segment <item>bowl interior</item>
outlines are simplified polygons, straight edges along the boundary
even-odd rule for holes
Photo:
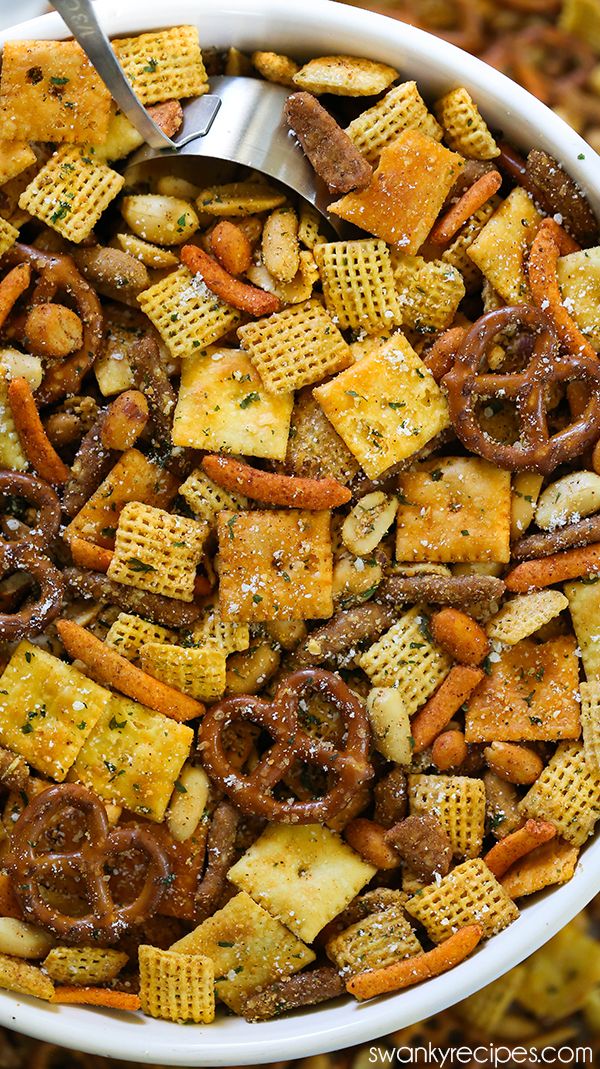
[[[585,849],[572,882],[523,905],[520,919],[448,974],[401,993],[361,1005],[345,999],[270,1022],[250,1025],[238,1018],[221,1016],[212,1026],[183,1027],[138,1016],[71,1007],[58,1007],[0,991],[0,1024],[36,1037],[89,1052],[138,1061],[180,1066],[248,1065],[321,1053],[376,1038],[442,1010],[473,993],[528,956],[575,916],[600,889],[600,841],[599,837]],[[105,29],[113,36],[185,23],[197,24],[203,46],[235,46],[244,51],[267,48],[307,56],[336,52],[362,55],[398,66],[404,78],[416,78],[424,95],[433,97],[461,84],[469,89],[489,123],[526,151],[535,144],[559,158],[584,188],[600,214],[600,158],[571,128],[518,86],[473,57],[417,29],[366,11],[322,0],[219,0],[172,0],[168,6],[158,0],[114,0],[98,4]],[[6,30],[1,39],[56,38],[68,36],[58,15],[48,15]]]

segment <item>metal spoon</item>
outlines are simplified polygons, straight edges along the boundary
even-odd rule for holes
[[[330,197],[282,119],[283,106],[289,94],[286,88],[257,78],[221,77],[211,79],[212,93],[192,99],[184,105],[184,119],[180,137],[176,142],[165,135],[139,101],[99,23],[91,0],[53,0],[54,6],[88,57],[118,105],[147,143],[127,163],[125,174],[132,178],[141,176],[144,170],[160,168],[198,181],[200,168],[194,167],[194,161],[224,161],[246,167],[272,177],[310,202],[327,220],[330,226],[338,231],[341,222],[328,215],[326,207]]]

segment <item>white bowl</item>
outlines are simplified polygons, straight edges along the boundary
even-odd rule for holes
[[[71,1007],[58,1007],[0,991],[0,1024],[48,1041],[92,1053],[141,1062],[180,1066],[223,1066],[257,1064],[327,1052],[375,1038],[439,1012],[493,981],[540,947],[580,911],[600,889],[600,837],[584,850],[574,879],[524,905],[519,919],[452,972],[406,991],[360,1005],[352,1000],[341,1000],[269,1022],[251,1025],[238,1018],[221,1016],[212,1026],[179,1026],[145,1017]],[[426,95],[436,95],[458,85],[466,85],[491,124],[524,150],[536,145],[558,157],[586,191],[600,213],[600,158],[575,132],[537,100],[490,67],[442,41],[395,20],[324,0],[217,0],[118,0],[98,5],[108,34],[125,34],[185,23],[197,23],[204,46],[235,46],[244,51],[265,48],[309,56],[336,52],[362,55],[398,66],[404,78],[415,78]],[[59,38],[67,36],[62,21],[54,13],[6,30],[3,39]]]

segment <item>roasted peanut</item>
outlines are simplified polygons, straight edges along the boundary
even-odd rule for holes
[[[290,651],[296,649],[305,639],[307,635],[307,629],[304,621],[270,621],[267,625],[267,630],[272,639],[286,651]]]
[[[598,511],[600,507],[600,475],[589,471],[577,471],[564,476],[548,486],[542,493],[539,499],[535,515],[537,525],[546,530],[562,526]]]
[[[511,541],[520,538],[530,525],[535,515],[536,505],[543,481],[543,477],[537,473],[529,472],[519,472],[514,475],[512,485],[511,510]]]
[[[431,616],[430,625],[431,632],[436,642],[449,653],[454,660],[467,665],[478,665],[483,661],[489,651],[489,642],[485,632],[478,622],[462,611],[449,606]]]
[[[257,693],[277,670],[280,662],[280,654],[266,641],[246,651],[232,654],[227,660],[226,681],[226,694],[231,695]]]
[[[488,766],[499,777],[515,784],[524,785],[533,783],[540,775],[544,766],[542,759],[536,753],[525,746],[511,743],[495,741],[485,748],[484,753]]]
[[[385,842],[386,829],[374,821],[359,817],[349,823],[344,830],[344,838],[353,849],[365,860],[380,870],[388,870],[398,867],[401,862],[400,857],[393,847]]]
[[[168,829],[174,839],[178,842],[185,841],[193,834],[201,820],[206,809],[209,793],[210,783],[207,775],[203,768],[186,763],[180,774],[165,818]]]
[[[412,741],[410,721],[402,697],[395,687],[377,687],[370,690],[367,700],[367,709],[373,733],[375,746],[386,758],[404,766],[410,765],[412,757]]]
[[[121,206],[121,214],[134,234],[147,241],[161,245],[180,245],[187,241],[199,228],[199,219],[195,209],[188,201],[178,197],[155,194],[137,194],[124,197]]]
[[[397,498],[387,495],[380,491],[376,491],[365,496],[355,505],[346,518],[341,529],[341,535],[344,545],[353,553],[358,556],[362,556],[373,551],[383,538],[394,521],[398,506]]]
[[[33,306],[27,315],[24,326],[24,343],[32,354],[37,356],[55,359],[63,358],[81,347],[83,335],[83,328],[79,316],[69,308],[59,304],[44,303]]]
[[[450,730],[442,733],[435,739],[432,748],[432,760],[437,769],[441,771],[447,771],[458,768],[466,759],[468,755],[468,750],[463,731],[457,730]]]
[[[272,276],[282,282],[290,282],[298,272],[299,266],[298,218],[294,210],[286,206],[274,210],[267,219],[264,225],[262,236],[262,255],[264,264]]]
[[[218,222],[212,231],[210,237],[211,250],[226,271],[233,275],[240,275],[247,272],[252,262],[252,251],[250,240],[241,228],[227,219],[223,219]]]

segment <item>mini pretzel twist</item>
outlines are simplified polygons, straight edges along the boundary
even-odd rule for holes
[[[3,539],[13,545],[23,542],[28,546],[46,551],[57,535],[61,520],[60,501],[55,491],[43,480],[31,475],[10,470],[0,471],[0,503],[9,498],[17,497],[22,498],[30,505],[38,510],[39,516],[35,527],[28,530],[26,538],[9,539],[5,533]]]
[[[147,830],[134,826],[110,830],[104,806],[94,793],[81,784],[56,784],[37,796],[23,811],[13,831],[9,866],[13,889],[26,917],[69,943],[114,942],[131,926],[142,922],[155,912],[169,878],[169,869],[164,851]],[[111,859],[132,851],[142,852],[146,856],[145,882],[138,896],[128,904],[118,905],[114,902],[106,875],[106,867]],[[89,907],[87,915],[73,917],[61,912],[44,897],[42,888],[62,877],[75,879],[84,891]],[[49,840],[43,842],[44,836],[54,831],[61,818],[72,816],[73,812],[81,814],[86,833],[77,844],[58,850],[52,850]]]
[[[585,353],[561,353],[556,335],[543,311],[531,306],[521,305],[497,309],[482,316],[467,333],[457,353],[457,361],[442,381],[448,392],[449,410],[456,434],[469,450],[508,470],[534,470],[547,475],[561,463],[577,457],[598,438],[600,431],[600,364]],[[537,331],[531,360],[523,371],[511,373],[483,373],[482,367],[498,333],[506,328],[515,326]],[[589,388],[589,396],[584,410],[575,421],[554,435],[549,434],[547,419],[547,399],[550,386],[570,381],[585,381]],[[505,444],[490,437],[481,426],[477,410],[477,401],[494,398],[505,399],[515,404],[521,427],[520,439],[512,444]]]
[[[11,267],[20,264],[27,264],[40,276],[34,289],[32,297],[32,305],[46,304],[53,300],[59,291],[66,292],[73,300],[83,327],[82,345],[64,360],[57,362],[47,369],[43,382],[37,392],[36,398],[40,404],[47,404],[60,400],[67,395],[79,392],[82,380],[91,367],[103,344],[103,316],[99,300],[93,289],[78,271],[71,257],[56,253],[49,253],[17,242],[6,254],[2,262]]]
[[[338,676],[319,668],[306,668],[293,673],[283,681],[271,703],[252,696],[234,696],[212,707],[204,716],[198,733],[204,764],[212,779],[239,808],[246,812],[280,823],[314,823],[328,821],[349,802],[360,785],[370,779],[373,773],[369,760],[370,731],[365,706]],[[232,764],[225,748],[223,734],[228,725],[240,720],[249,721],[258,725],[270,734],[274,744],[262,756],[253,771],[246,775]],[[345,731],[345,745],[339,747],[312,737],[299,726],[298,711],[301,700],[309,690],[315,690],[330,701],[341,716]],[[298,761],[318,767],[334,779],[323,797],[305,800],[276,798],[274,791]]]

